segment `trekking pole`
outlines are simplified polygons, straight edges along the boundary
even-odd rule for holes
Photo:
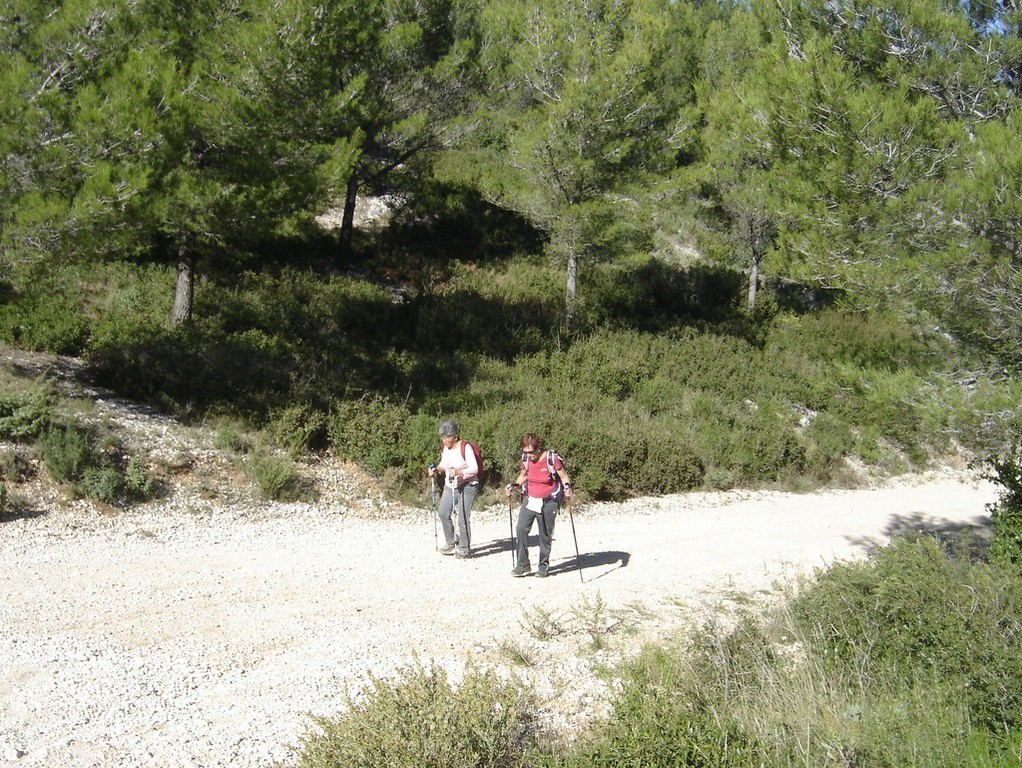
[[[584,578],[582,573],[580,556],[573,516],[573,502],[571,496],[567,500],[568,513],[571,524],[576,553],[576,557],[577,569],[580,577],[580,581],[584,584]]]
[[[462,528],[465,532],[466,539],[465,546],[467,551],[471,554],[471,543],[470,530],[466,510],[464,488],[459,492],[461,503],[461,522]]]
[[[513,567],[516,565],[516,539],[514,531],[513,514],[513,497],[509,492],[508,496],[509,500],[509,523],[511,546],[512,561]]]
[[[438,542],[437,520],[436,493],[435,474],[429,474],[430,496],[433,515],[434,529],[434,536],[435,550],[439,549]],[[435,464],[430,464],[428,469],[435,470]]]

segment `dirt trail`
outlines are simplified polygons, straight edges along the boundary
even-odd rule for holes
[[[0,764],[73,768],[127,766],[255,768],[285,757],[307,723],[305,713],[329,714],[343,707],[345,687],[363,682],[367,673],[386,674],[416,654],[458,674],[467,661],[506,666],[534,681],[545,700],[544,713],[553,726],[570,728],[603,710],[605,689],[594,673],[594,666],[641,642],[692,624],[736,591],[766,592],[778,578],[811,571],[840,558],[858,557],[900,531],[924,529],[951,536],[987,525],[984,505],[996,497],[991,485],[952,474],[934,474],[873,489],[801,495],[757,492],[701,493],[586,507],[573,517],[583,566],[579,578],[569,517],[558,519],[550,579],[512,579],[508,508],[490,508],[474,515],[475,558],[463,562],[435,553],[433,520],[426,510],[372,521],[339,504],[216,507],[195,511],[152,509],[109,517],[71,510],[0,522],[0,560],[8,577],[0,580]],[[610,651],[594,653],[572,628],[572,612],[594,613],[600,605],[634,632],[613,637]],[[547,610],[568,629],[562,637],[540,642],[523,626]],[[509,647],[533,658],[534,667],[512,667]]]

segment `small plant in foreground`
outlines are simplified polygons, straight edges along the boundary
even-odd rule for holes
[[[540,606],[534,606],[530,609],[523,610],[520,626],[527,631],[532,637],[542,641],[549,640],[566,632],[558,616],[551,611]]]
[[[494,673],[468,669],[459,686],[453,686],[443,669],[415,664],[400,670],[393,680],[374,678],[368,689],[357,695],[348,695],[348,710],[335,717],[314,718],[316,729],[303,736],[297,768],[511,768],[522,765],[524,753],[535,743],[534,701],[517,681],[500,679]]]
[[[83,477],[86,469],[97,465],[98,457],[92,446],[90,436],[86,430],[74,424],[58,427],[52,427],[41,437],[41,445],[44,462],[51,476],[58,482],[76,482]]]
[[[535,667],[537,662],[536,653],[529,648],[528,644],[520,641],[514,638],[505,638],[498,646],[503,656],[509,660],[513,665],[524,667]]]
[[[572,617],[589,637],[593,650],[600,650],[606,647],[608,635],[616,629],[623,623],[623,619],[613,616],[601,594],[597,593],[596,597],[591,600],[583,594],[580,605],[572,609]]]

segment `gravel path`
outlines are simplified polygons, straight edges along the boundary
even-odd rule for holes
[[[559,519],[550,579],[511,579],[508,509],[493,506],[474,517],[475,558],[461,562],[434,552],[433,523],[428,511],[392,510],[376,517],[340,504],[229,505],[172,499],[139,511],[109,516],[78,504],[0,523],[0,559],[6,576],[0,583],[0,766],[259,768],[286,759],[312,714],[329,714],[343,707],[345,689],[363,683],[368,673],[385,675],[417,654],[458,674],[467,661],[506,666],[536,683],[550,727],[573,729],[604,710],[606,690],[592,670],[642,641],[691,625],[738,590],[768,590],[777,578],[812,570],[837,558],[856,557],[900,530],[925,528],[949,533],[986,524],[984,505],[996,496],[989,485],[943,473],[874,489],[806,495],[775,493],[690,494],[617,505],[591,505],[574,516],[583,569],[579,578],[569,518]],[[623,621],[633,631],[611,634],[610,650],[593,652],[571,617],[596,616],[605,608],[605,627]],[[544,643],[525,628],[543,609],[559,617],[566,634]],[[533,659],[533,666],[512,666],[510,649]]]

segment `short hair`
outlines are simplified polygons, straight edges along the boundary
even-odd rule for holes
[[[460,425],[456,420],[450,419],[442,422],[439,427],[438,432],[441,437],[454,436],[460,436]]]
[[[536,433],[527,433],[520,439],[520,448],[524,451],[530,448],[534,450],[543,450],[543,441]]]

